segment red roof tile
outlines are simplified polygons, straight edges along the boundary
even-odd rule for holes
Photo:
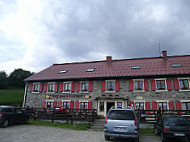
[[[190,55],[187,56],[168,56],[167,60],[165,61],[162,57],[152,58],[127,59],[121,60],[112,60],[112,63],[107,63],[106,60],[102,61],[87,62],[71,63],[59,64],[55,64],[40,72],[24,80],[27,81],[33,81],[48,80],[69,79],[93,78],[114,77],[144,76],[165,75],[186,74],[190,74]],[[183,67],[172,67],[171,64],[177,64],[175,63],[183,65],[181,66]],[[89,68],[95,68],[95,71],[91,72],[87,72],[85,71]],[[137,65],[141,67],[140,69],[131,69],[131,66],[137,66]],[[63,70],[68,70],[67,73],[60,74],[58,73]]]

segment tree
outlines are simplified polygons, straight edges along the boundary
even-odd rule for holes
[[[23,80],[30,76],[34,74],[35,73],[29,72],[31,71],[26,71],[22,69],[16,69],[10,74],[9,79],[9,85],[19,87],[24,87],[25,85],[24,81]]]
[[[0,89],[4,89],[8,87],[8,79],[7,75],[5,71],[0,71]]]

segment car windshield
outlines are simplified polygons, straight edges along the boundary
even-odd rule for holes
[[[166,118],[165,121],[165,125],[170,126],[183,126],[188,125],[188,120],[187,119],[182,117],[177,117],[179,118],[173,117],[174,118],[170,117],[172,118]]]
[[[135,116],[134,117],[134,112],[129,110],[114,110],[110,111],[110,113],[108,115],[108,119],[119,120],[134,120]]]

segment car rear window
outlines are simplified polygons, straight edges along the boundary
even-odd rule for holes
[[[110,111],[108,115],[108,119],[119,120],[134,120],[135,116],[133,111],[127,110],[113,110],[111,111]]]
[[[166,118],[165,121],[165,125],[170,126],[183,126],[188,125],[188,120],[186,118],[180,117],[175,118],[177,117],[175,117],[171,118],[173,117],[169,118]]]

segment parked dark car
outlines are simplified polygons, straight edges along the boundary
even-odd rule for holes
[[[114,107],[110,109],[106,118],[104,128],[104,132],[105,140],[110,140],[110,137],[121,138],[131,138],[135,140],[135,142],[139,142],[139,122],[137,117],[133,108],[129,107],[125,108],[114,108]]]
[[[155,125],[155,134],[161,134],[161,138],[162,142],[166,142],[168,139],[172,138],[176,139],[176,138],[189,140],[190,138],[190,126],[188,121],[185,117],[172,115],[165,115],[161,117],[157,120],[157,121]]]
[[[21,108],[12,106],[0,106],[0,126],[2,127],[6,127],[10,125],[22,123],[27,123],[29,119],[29,115],[25,112],[22,111]]]

